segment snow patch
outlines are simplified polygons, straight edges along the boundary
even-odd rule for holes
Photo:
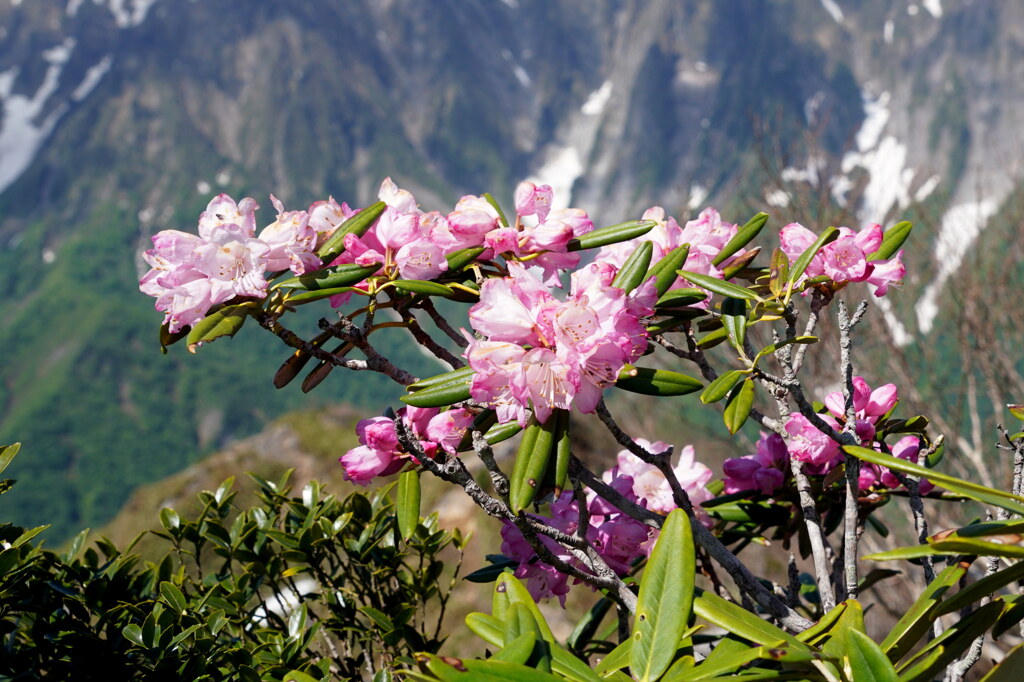
[[[938,266],[938,272],[934,280],[929,284],[916,307],[919,327],[924,334],[931,330],[939,309],[939,295],[944,285],[957,270],[970,247],[977,239],[998,207],[998,202],[990,197],[979,201],[960,204],[949,209],[943,218],[942,224],[935,243],[934,259]]]
[[[708,189],[696,183],[690,186],[689,193],[688,209],[695,211],[703,206],[703,204],[708,195]]]
[[[765,200],[768,205],[775,207],[785,207],[789,205],[791,199],[789,194],[785,190],[777,189],[769,192],[765,195]]]
[[[609,80],[604,82],[600,87],[589,95],[588,98],[581,108],[581,113],[588,116],[600,115],[604,110],[610,98],[613,88],[613,83]]]
[[[518,9],[519,5],[518,0],[501,0],[505,5],[512,9]]]
[[[942,17],[943,11],[941,4],[941,0],[922,0],[922,4],[927,11],[935,18],[938,19]]]
[[[531,85],[532,81],[528,74],[523,67],[517,64],[513,68],[513,72],[516,78],[523,87],[528,87]]]
[[[0,194],[13,183],[30,165],[38,149],[66,109],[65,104],[52,108],[43,120],[37,122],[37,117],[44,111],[44,106],[57,87],[63,66],[64,49],[54,48],[48,51],[50,64],[41,86],[31,98],[12,94],[14,82],[18,72],[17,66],[0,74]]]
[[[150,9],[157,0],[92,0],[95,5],[106,6],[113,16],[117,26],[121,28],[129,28],[140,25],[144,20]],[[65,12],[67,16],[74,17],[86,0],[69,0],[66,6]]]
[[[49,248],[44,248],[41,253],[41,258],[44,264],[51,264],[56,260],[56,255],[54,251]]]
[[[883,318],[890,332],[894,344],[901,347],[908,345],[914,341],[914,337],[894,312],[891,301],[885,297],[877,297],[872,300],[882,313]]]
[[[798,169],[794,167],[788,167],[782,170],[779,177],[786,182],[805,182],[817,187],[825,167],[825,161],[823,157],[818,156],[814,156],[808,159],[806,168],[802,169]]]
[[[78,102],[84,100],[92,91],[109,70],[113,60],[109,54],[98,63],[88,69],[82,81],[74,90],[71,95],[71,100]]]
[[[583,172],[583,167],[578,150],[574,147],[568,146],[559,149],[549,156],[547,161],[529,180],[537,184],[546,184],[551,186],[553,191],[552,209],[566,208],[571,205],[573,185]]]
[[[875,100],[864,97],[864,106],[865,118],[856,135],[855,140],[858,150],[863,151],[874,148],[877,144],[890,117],[888,106],[890,99],[890,94],[886,90]]]
[[[922,202],[936,189],[940,181],[940,175],[933,175],[926,180],[918,189],[915,193],[914,198],[915,202]]]
[[[231,176],[229,172],[225,171],[220,171],[217,175],[215,179],[218,185],[224,186],[231,182]]]
[[[907,7],[907,12],[909,16],[916,16],[919,12],[919,8],[916,4],[912,4]]]
[[[891,20],[887,20],[884,25],[883,33],[884,41],[887,44],[892,45],[894,38],[894,22]]]
[[[197,192],[202,195],[206,195],[210,193],[211,187],[210,183],[204,180],[200,180],[202,181],[197,182],[196,187]]]
[[[63,43],[48,49],[42,52],[43,59],[52,65],[62,65],[67,63],[74,49],[76,42],[74,38],[68,36]]]
[[[842,23],[844,16],[842,10],[834,0],[820,0],[823,7],[830,15],[836,23]]]

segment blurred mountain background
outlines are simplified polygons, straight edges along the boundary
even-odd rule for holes
[[[1003,402],[1022,402],[1020,301],[1024,71],[1024,6],[995,0],[932,0],[916,3],[870,0],[309,0],[294,2],[210,0],[0,0],[0,442],[22,441],[23,453],[9,471],[20,483],[3,501],[2,517],[23,525],[54,524],[47,536],[57,540],[110,519],[138,486],[166,477],[257,431],[280,413],[341,403],[376,411],[396,393],[383,378],[338,373],[307,397],[296,383],[276,392],[270,377],[289,352],[277,339],[252,329],[190,357],[180,345],[161,356],[157,332],[161,316],[136,288],[150,236],[161,229],[191,230],[212,195],[255,196],[269,222],[271,191],[293,210],[331,195],[354,206],[369,204],[386,175],[414,193],[424,208],[448,210],[462,194],[490,191],[508,205],[516,182],[528,177],[552,184],[561,203],[585,208],[599,225],[630,219],[657,203],[682,220],[713,204],[733,223],[768,209],[776,230],[795,219],[812,228],[914,219],[905,287],[882,302],[861,350],[873,384],[898,379],[907,401],[944,414],[956,465],[1000,483],[1001,465],[986,463]],[[424,373],[432,367],[415,348],[395,344],[386,354]],[[837,381],[824,354],[818,365],[823,387]],[[717,457],[737,454],[722,440]]]

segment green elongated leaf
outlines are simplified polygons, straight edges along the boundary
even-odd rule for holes
[[[394,623],[390,617],[380,610],[370,606],[360,606],[359,611],[366,615],[378,628],[385,632],[389,632],[395,629]]]
[[[539,491],[546,475],[554,443],[555,418],[551,417],[543,424],[537,423],[535,417],[531,417],[530,423],[526,427],[514,465],[509,484],[509,502],[513,512],[518,512],[530,505]]]
[[[679,270],[678,274],[688,281],[700,287],[723,296],[737,298],[747,300],[761,300],[757,294],[746,288],[728,281],[718,279],[714,277],[684,270]]]
[[[607,678],[614,672],[630,665],[632,645],[634,641],[630,638],[625,640],[617,646],[602,659],[595,668],[595,672],[602,677]]]
[[[172,334],[169,330],[167,323],[161,325],[159,332],[159,340],[162,354],[167,354],[167,348],[177,342],[186,337],[189,331],[188,326]]]
[[[960,528],[956,532],[956,536],[963,538],[972,537],[983,537],[995,535],[1018,534],[1024,533],[1024,521],[1020,520],[996,520],[973,523]]]
[[[700,390],[702,386],[701,382],[691,377],[673,371],[638,367],[626,365],[620,373],[616,383],[616,387],[635,393],[665,397],[684,395]]]
[[[587,665],[575,656],[552,641],[548,640],[552,657],[552,671],[557,674],[575,682],[601,682],[601,678]],[[500,647],[504,645],[504,632],[502,622],[492,615],[480,613],[470,613],[465,620],[467,627],[491,646]]]
[[[504,641],[506,647],[526,635],[533,644],[522,663],[545,672],[551,672],[551,656],[549,642],[544,640],[535,619],[525,605],[514,601],[510,606],[505,623]]]
[[[723,279],[728,280],[744,272],[750,264],[760,253],[760,247],[756,247],[735,258],[722,271]],[[747,276],[748,279],[756,279],[758,276]]]
[[[780,297],[784,294],[789,275],[789,261],[788,257],[780,248],[776,248],[773,252],[769,265],[769,289],[774,297]]]
[[[464,578],[467,582],[482,583],[488,583],[492,582],[502,573],[509,568],[515,568],[519,562],[507,558],[500,562],[489,564],[468,574]]]
[[[454,291],[446,285],[431,281],[415,280],[398,279],[392,281],[393,286],[398,289],[405,292],[430,296],[443,296],[447,297],[453,295]]]
[[[485,246],[467,248],[452,252],[446,255],[449,271],[459,271],[477,259],[476,258],[486,250]]]
[[[844,658],[844,668],[850,681],[862,682],[897,682],[898,676],[892,664],[877,644],[863,632],[855,630],[849,630],[846,639],[846,650]]]
[[[482,196],[487,202],[497,213],[501,222],[505,226],[510,226],[510,225],[502,209],[496,199],[489,193],[484,193]]]
[[[809,646],[783,630],[762,619],[745,609],[700,588],[696,588],[696,596],[693,602],[693,610],[699,617],[741,638],[769,647],[775,647],[783,643],[801,650],[811,650]]]
[[[730,434],[734,434],[742,427],[752,410],[754,397],[754,384],[752,376],[748,378],[733,388],[730,392],[723,414],[723,420]]]
[[[683,267],[688,256],[690,244],[684,244],[671,251],[650,268],[644,280],[650,277],[655,277],[655,288],[659,297],[664,297],[678,277],[677,271]]]
[[[318,682],[320,681],[303,672],[295,670],[287,672],[283,679],[283,682]]]
[[[496,653],[491,658],[495,660],[499,660],[526,665],[533,653],[538,640],[532,632],[525,632],[514,639],[508,642]]]
[[[403,396],[400,399],[407,404],[417,407],[441,407],[468,400],[470,396],[471,373],[446,382],[434,384]]]
[[[696,345],[700,348],[704,350],[712,348],[725,341],[728,337],[728,332],[724,327],[720,327],[710,332],[700,339],[698,341]]]
[[[965,618],[959,620],[948,629],[920,649],[908,662],[901,664],[898,672],[901,682],[929,682],[952,661],[963,654],[971,645],[976,638],[986,632],[995,621],[1002,609],[1002,600],[995,600],[974,611]]]
[[[964,561],[947,567],[929,584],[910,608],[900,619],[879,646],[892,662],[898,661],[909,651],[931,626],[934,610],[945,594],[967,571],[969,564]]]
[[[462,661],[465,671],[461,680],[487,682],[560,682],[559,678],[550,673],[534,669],[524,665],[493,659],[483,660],[466,659]]]
[[[939,486],[978,501],[997,506],[1017,514],[1024,515],[1024,497],[990,488],[923,467],[902,459],[857,446],[843,446],[843,451],[862,460],[892,469],[924,478]]]
[[[187,335],[188,352],[195,353],[200,343],[208,343],[224,336],[233,337],[242,327],[250,312],[258,306],[255,302],[247,302],[241,304],[226,306],[209,315],[195,324]]]
[[[703,404],[711,404],[725,398],[735,385],[747,375],[747,372],[740,370],[732,370],[719,376],[707,386],[701,394],[700,399]]]
[[[308,620],[308,609],[305,603],[301,603],[299,607],[293,610],[288,619],[287,631],[289,639],[296,639],[305,631]]]
[[[287,289],[307,291],[321,291],[349,287],[362,281],[378,272],[382,265],[378,263],[365,266],[354,264],[346,264],[331,266],[284,280],[274,285],[273,289]]]
[[[320,300],[334,296],[346,293],[354,292],[361,295],[366,295],[365,291],[352,287],[347,286],[341,287],[323,289],[312,291],[302,291],[298,289],[291,290],[300,292],[288,296],[287,301],[288,305],[300,305]]]
[[[899,548],[882,552],[865,555],[863,558],[867,560],[879,561],[906,560],[915,559],[927,556],[936,556],[945,554],[946,553],[930,545],[926,544],[922,545]]]
[[[957,594],[943,602],[936,611],[936,615],[943,615],[957,611],[963,607],[992,594],[1003,587],[1024,578],[1024,560],[1007,568],[982,578],[960,590]]]
[[[21,443],[14,443],[10,445],[0,446],[0,472],[3,472],[10,464],[19,451],[21,446]]]
[[[653,244],[649,241],[644,241],[638,246],[622,265],[612,282],[612,286],[619,288],[628,293],[636,289],[646,278],[653,252]]]
[[[655,307],[660,308],[668,308],[688,306],[702,301],[707,298],[707,294],[700,289],[694,288],[682,288],[670,290],[661,295],[657,302]]]
[[[313,356],[305,350],[297,349],[279,368],[275,374],[273,381],[275,388],[282,388],[289,384],[302,370],[306,366]],[[313,338],[311,344],[315,347],[319,348],[332,336],[330,331],[325,331]]]
[[[962,539],[952,536],[946,539],[929,542],[930,546],[937,551],[944,554],[961,554],[979,556],[991,556],[1013,558],[1024,558],[1024,547],[1017,544],[1007,544],[995,542],[988,542],[975,538],[966,538]]]
[[[708,659],[684,675],[680,675],[678,679],[688,682],[696,682],[711,679],[715,679],[736,671],[741,667],[757,660],[775,661],[787,663],[791,667],[795,664],[821,660],[822,656],[817,652],[789,647],[782,647],[772,648],[761,646],[753,647],[743,645],[735,651],[731,651],[726,655]],[[746,675],[739,673],[729,678],[745,679]]]
[[[847,602],[844,601],[837,604],[834,608],[824,615],[817,623],[806,630],[796,634],[796,638],[801,641],[813,645],[817,645],[819,640],[828,635],[844,613],[847,607]]]
[[[723,324],[728,334],[730,342],[741,355],[745,355],[743,345],[747,323],[746,303],[743,299],[733,298],[727,298],[722,302],[721,311]]]
[[[555,456],[555,462],[551,470],[553,474],[553,485],[555,498],[558,498],[565,487],[571,455],[570,411],[559,409],[554,411],[553,418],[557,419],[556,425],[554,450]]]
[[[148,648],[145,643],[142,629],[137,624],[131,624],[126,626],[121,630],[124,637],[133,643],[141,647]]]
[[[819,342],[819,337],[808,335],[802,335],[775,343],[769,344],[759,351],[757,359],[765,355],[771,354],[783,347],[795,344],[800,345],[809,345]]]
[[[160,591],[162,599],[167,604],[175,611],[180,614],[184,612],[188,603],[179,587],[172,583],[167,581],[160,582]]]
[[[340,225],[332,235],[318,248],[317,254],[323,262],[329,262],[333,260],[344,251],[344,239],[348,234],[363,235],[383,213],[387,207],[383,201],[379,201],[363,209]]]
[[[649,336],[659,335],[677,329],[689,320],[708,314],[706,311],[688,308],[682,308],[677,311],[670,317],[664,318],[650,324],[646,328]]]
[[[497,423],[497,416],[495,411],[491,409],[486,409],[477,414],[470,425],[465,431],[457,447],[457,451],[460,452],[472,449],[472,435],[475,430],[486,435],[489,429]]]
[[[693,593],[695,578],[695,552],[689,519],[683,510],[677,509],[671,512],[663,525],[641,579],[630,656],[630,670],[643,682],[657,680],[671,665],[692,611]]]
[[[547,623],[526,587],[510,573],[504,573],[496,579],[495,594],[502,594],[509,604],[514,603],[523,604],[530,612],[539,628],[544,640],[552,643],[556,641]],[[494,615],[500,619],[505,616]]]
[[[622,223],[595,230],[576,238],[571,239],[567,244],[567,251],[572,252],[580,250],[590,249],[630,240],[642,236],[651,230],[657,223],[652,220],[636,220]]]
[[[503,441],[513,437],[523,430],[516,421],[512,421],[505,424],[497,424],[490,428],[484,435],[487,442],[492,445]]]
[[[462,368],[440,374],[420,380],[409,385],[407,389],[412,391],[416,391],[442,384],[446,384],[467,379],[473,375],[474,371],[471,367],[467,366]]]
[[[794,286],[803,274],[813,258],[823,246],[838,238],[840,232],[834,227],[830,227],[825,230],[797,260],[793,264],[790,270],[788,283]]]
[[[418,469],[411,469],[400,474],[397,489],[396,510],[399,532],[403,540],[407,541],[415,532],[419,523],[420,515],[421,491],[419,473]]]
[[[885,231],[882,242],[878,250],[866,257],[868,261],[886,260],[892,257],[898,251],[909,236],[913,226],[909,221],[902,221]]]
[[[1009,651],[1005,658],[994,666],[979,682],[1018,682],[1024,678],[1024,644],[1019,644]]]
[[[716,266],[723,262],[742,248],[756,237],[764,227],[769,217],[765,212],[759,212],[749,220],[737,232],[725,245],[717,256],[712,260],[712,264]]]

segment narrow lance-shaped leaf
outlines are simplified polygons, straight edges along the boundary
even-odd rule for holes
[[[242,327],[249,314],[256,306],[256,302],[247,302],[240,304],[227,306],[209,315],[195,324],[189,333],[187,339],[188,351],[194,354],[201,343],[208,343],[224,336],[233,337]]]
[[[997,506],[1017,514],[1024,515],[1024,497],[994,489],[945,474],[896,457],[858,446],[843,446],[844,452],[865,461],[926,479],[934,484],[978,501]]]
[[[898,661],[905,653],[911,649],[930,627],[934,619],[932,615],[937,605],[948,590],[960,580],[966,572],[969,564],[964,561],[947,567],[928,585],[880,644],[880,648],[885,652],[891,661]]]
[[[411,469],[400,474],[397,489],[396,513],[399,532],[403,540],[407,541],[414,534],[419,523],[420,515],[421,493],[419,473],[418,469]]]
[[[480,247],[471,247],[459,250],[446,255],[449,271],[453,271],[460,270],[475,260],[481,254],[487,249],[481,245]]]
[[[724,422],[730,434],[734,434],[742,427],[752,410],[754,397],[754,383],[752,377],[748,377],[740,384],[734,387],[731,391],[723,415]]]
[[[777,248],[773,251],[769,266],[769,289],[774,297],[780,297],[784,294],[789,275],[789,258],[781,248]]]
[[[670,308],[688,306],[702,301],[707,299],[707,295],[704,291],[694,288],[682,288],[680,289],[675,289],[665,292],[658,300],[654,306],[658,308]],[[673,278],[677,274],[673,272]]]
[[[554,442],[555,418],[550,418],[543,424],[537,423],[535,417],[531,417],[531,421],[526,428],[517,454],[509,484],[509,502],[513,511],[518,512],[531,504],[545,478]]]
[[[15,443],[13,444],[4,446],[0,446],[0,472],[3,472],[9,465],[20,449],[21,443]]]
[[[638,367],[627,365],[621,370],[615,386],[631,392],[647,395],[662,396],[662,397],[684,395],[700,390],[703,386],[700,381],[686,375],[672,371]]]
[[[285,289],[315,291],[348,287],[357,284],[380,270],[381,264],[377,263],[364,266],[352,263],[333,266],[328,267],[284,280],[275,285],[274,289]]]
[[[642,283],[647,276],[647,272],[653,252],[653,244],[649,241],[644,241],[638,246],[622,265],[612,282],[612,286],[619,288],[627,293],[631,292]]]
[[[552,418],[557,419],[556,426],[554,451],[555,455],[555,462],[552,468],[553,474],[553,485],[555,498],[559,497],[564,488],[566,483],[571,455],[570,414],[569,410],[556,410]]]
[[[789,275],[789,284],[793,285],[799,280],[814,257],[823,246],[839,237],[839,231],[834,227],[829,227],[812,243],[810,247],[801,254],[791,267]]]
[[[726,397],[733,387],[747,375],[747,372],[740,370],[732,370],[719,376],[708,385],[701,394],[700,399],[703,404],[710,404],[716,402]]]
[[[684,270],[680,270],[678,274],[688,281],[707,290],[727,297],[731,297],[749,300],[760,300],[759,296],[751,290],[736,284],[715,278],[711,276]]]
[[[445,382],[436,383],[401,397],[402,401],[415,407],[442,407],[469,399],[472,376],[471,372],[464,375],[460,375]]]
[[[504,573],[496,579],[495,594],[501,594],[507,604],[520,603],[527,607],[537,624],[544,639],[549,642],[556,642],[549,626],[526,587],[510,573]],[[504,615],[499,615],[497,611],[493,614],[500,619],[504,619]]]
[[[649,269],[645,280],[650,277],[655,277],[655,288],[659,297],[663,297],[678,278],[677,271],[682,268],[689,254],[690,244],[683,244],[670,252]]]
[[[743,345],[745,338],[745,332],[747,323],[746,302],[742,299],[730,297],[724,300],[721,307],[722,320],[728,334],[730,342],[741,355],[745,356]]]
[[[595,230],[570,240],[567,244],[567,251],[572,252],[580,250],[591,249],[632,239],[642,236],[651,230],[657,223],[652,220],[637,220],[623,223]]]
[[[691,614],[695,576],[695,552],[689,519],[683,510],[677,509],[671,512],[664,523],[641,579],[630,659],[630,670],[644,682],[658,679],[668,668],[674,657]]]
[[[693,611],[701,618],[743,639],[767,646],[775,646],[782,643],[807,651],[810,647],[793,636],[741,607],[700,588],[696,588],[696,596],[693,602]]]
[[[712,261],[712,265],[717,266],[745,246],[756,237],[765,225],[769,217],[765,212],[759,212],[752,217],[746,224],[739,229],[732,239],[729,240],[719,253]]]
[[[384,212],[387,207],[383,201],[379,201],[363,209],[340,225],[337,229],[318,250],[317,254],[325,264],[333,260],[344,251],[344,239],[349,233],[358,236],[362,236]]]
[[[878,250],[866,257],[868,261],[886,260],[892,257],[898,251],[909,236],[913,226],[909,221],[902,221],[885,231],[882,242]]]
[[[436,282],[419,280],[406,280],[401,279],[392,281],[392,285],[397,289],[409,293],[419,294],[429,296],[451,296],[454,292],[450,287]]]

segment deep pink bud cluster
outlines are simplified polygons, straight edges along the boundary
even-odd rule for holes
[[[356,430],[361,445],[345,453],[339,460],[345,470],[345,479],[365,486],[375,477],[392,474],[402,469],[412,456],[401,447],[397,434],[394,419],[382,416],[359,421]],[[413,434],[426,457],[433,457],[439,448],[454,455],[465,431],[473,421],[473,415],[465,409],[457,408],[441,412],[436,408],[404,407],[395,414]]]
[[[876,224],[871,224],[857,232],[845,227],[839,228],[840,234],[836,240],[822,247],[809,264],[804,274],[804,279],[825,275],[838,284],[849,282],[866,282],[872,286],[876,297],[885,296],[890,285],[901,284],[905,273],[905,268],[902,262],[902,250],[886,261],[868,261],[867,257],[879,249],[883,239],[882,227]],[[781,248],[792,264],[817,240],[817,235],[796,222],[782,228],[780,235]]]
[[[762,432],[758,441],[755,454],[726,459],[723,464],[723,470],[725,474],[724,493],[729,494],[750,490],[757,490],[766,495],[770,495],[783,486],[789,470],[790,456],[784,439],[776,433],[769,434]]]
[[[237,203],[224,193],[212,199],[199,219],[198,235],[172,230],[161,231],[152,238],[154,248],[143,252],[143,258],[152,269],[140,279],[140,290],[157,299],[156,309],[166,313],[164,322],[173,333],[202,319],[212,306],[237,297],[265,298],[267,288],[266,271],[287,270],[300,274],[322,266],[314,250],[341,221],[330,221],[333,214],[340,216],[353,214],[345,205],[339,206],[332,200],[315,204],[307,211],[285,211],[281,202],[272,196],[271,200],[278,212],[277,218],[256,236],[255,201],[248,197]]]
[[[611,285],[618,268],[598,260],[572,274],[570,293],[564,301],[556,299],[544,283],[518,262],[508,262],[509,277],[488,279],[481,285],[480,301],[468,311],[471,324],[486,340],[472,338],[464,356],[475,372],[471,386],[472,398],[495,408],[500,422],[516,421],[525,426],[530,410],[543,424],[555,409],[576,409],[582,412],[593,412],[605,388],[614,384],[622,367],[637,358],[646,348],[646,330],[639,318],[653,313],[653,286],[646,285],[629,294]]]
[[[586,500],[589,517],[588,540],[613,570],[620,576],[627,574],[639,559],[648,555],[657,536],[657,531],[625,514],[602,498],[590,491]],[[619,453],[616,466],[604,473],[603,479],[628,500],[653,511],[665,514],[676,508],[668,482],[656,467],[647,464],[625,450]],[[502,554],[519,562],[514,575],[524,581],[536,601],[556,596],[563,606],[570,587],[569,577],[537,557],[536,553],[513,524],[506,521],[502,530]],[[711,470],[696,461],[692,446],[686,446],[681,453],[680,460],[673,470],[695,507],[712,497],[706,487],[713,475]],[[564,533],[576,533],[579,522],[579,506],[572,493],[567,491],[551,504],[551,516],[533,516]],[[541,541],[553,555],[565,562],[586,570],[570,553],[551,539],[542,537]],[[637,439],[637,443],[653,454],[664,452],[670,447],[664,443]],[[702,513],[702,521],[710,526],[710,519]]]

